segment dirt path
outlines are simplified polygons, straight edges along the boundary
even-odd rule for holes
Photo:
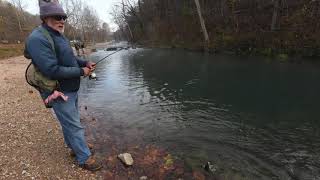
[[[26,84],[24,77],[24,72],[28,62],[22,57],[17,57],[0,61],[0,65],[2,74],[0,78],[0,165],[0,179],[91,179],[103,179],[97,175],[81,169],[73,164],[73,160],[68,153],[68,149],[64,146],[62,134],[59,125],[49,110],[45,109],[37,92]]]

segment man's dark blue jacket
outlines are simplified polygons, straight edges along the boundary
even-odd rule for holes
[[[54,42],[56,55],[54,52],[49,41],[41,31],[37,28],[30,34],[26,42],[26,49],[31,57],[34,65],[46,76],[54,80],[58,80],[60,86],[60,90],[64,92],[71,92],[78,91],[80,84],[80,77],[84,75],[84,72],[81,67],[85,67],[87,62],[80,59],[75,56],[71,47],[68,39],[67,39],[57,31],[48,26],[44,24],[41,26],[47,29],[52,38]]]

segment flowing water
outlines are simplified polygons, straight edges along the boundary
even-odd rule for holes
[[[101,144],[108,139],[113,139],[119,146],[123,143],[152,144],[166,148],[169,152],[183,161],[187,170],[200,169],[202,165],[209,161],[214,165],[214,169],[208,179],[216,177],[224,179],[320,179],[320,110],[319,106],[320,98],[320,67],[316,64],[281,63],[258,57],[239,57],[228,55],[212,55],[179,50],[143,49],[130,49],[119,52],[97,66],[96,73],[98,77],[97,81],[83,80],[80,94],[82,107],[86,106],[87,112],[94,116],[96,125],[93,134],[93,139]],[[102,50],[92,55],[92,59],[97,60],[112,52]],[[107,152],[108,147],[101,146],[97,153]]]

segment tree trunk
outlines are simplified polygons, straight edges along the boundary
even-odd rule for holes
[[[128,26],[129,33],[132,41],[134,40],[133,34],[131,30],[131,28],[128,22],[126,13],[125,9],[125,5],[123,0],[122,1],[122,10],[123,16],[127,26]]]
[[[17,10],[14,11],[16,11],[16,15],[18,23],[19,31],[19,36],[20,34],[19,40],[22,40],[22,32],[23,34],[22,28],[20,16],[19,14],[21,13],[17,12]]]
[[[23,8],[22,1],[20,0],[11,0],[11,3],[14,5],[15,9],[14,9],[16,17],[18,22],[19,34],[19,40],[22,40],[23,39],[22,36],[23,33],[21,19],[21,13],[23,12]]]
[[[222,18],[224,16],[225,2],[225,0],[221,0],[220,3],[220,11]]]
[[[134,41],[133,37],[134,39],[133,34],[132,32],[129,24],[128,23],[128,28],[131,38],[132,41]]]
[[[209,38],[208,34],[204,20],[202,16],[201,9],[200,5],[199,0],[194,0],[197,8],[197,11],[198,13],[201,26],[204,37],[205,43],[205,47],[207,48],[209,44]]]
[[[279,22],[278,22],[279,20],[278,15],[279,13],[281,0],[274,0],[274,5],[273,14],[271,26],[271,31],[273,31],[277,29],[279,29]]]

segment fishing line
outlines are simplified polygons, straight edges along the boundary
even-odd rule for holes
[[[95,63],[95,66],[107,58],[116,53],[118,53],[118,52],[123,50],[125,48],[120,48],[120,49],[110,54],[99,60]],[[97,78],[96,74],[97,73],[93,72],[89,75],[89,79],[91,79],[96,80]]]
[[[121,48],[121,49],[114,52],[108,55],[96,62],[96,65],[104,60],[114,54],[124,49],[125,48]]]

